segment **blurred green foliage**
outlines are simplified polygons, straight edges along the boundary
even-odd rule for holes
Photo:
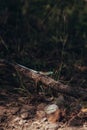
[[[87,57],[86,59],[87,51],[87,2],[84,0],[53,0],[20,0],[4,0],[2,1],[0,0],[0,58],[4,58],[9,60],[13,60],[17,62],[25,65],[35,69],[53,69],[58,67],[58,65],[67,64],[73,64],[78,63],[82,65],[87,64]]]

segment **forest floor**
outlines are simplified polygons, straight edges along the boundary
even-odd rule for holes
[[[60,116],[58,121],[53,122],[51,121],[50,123],[45,113],[44,108],[49,104],[53,104],[53,101],[50,101],[49,103],[45,100],[44,96],[35,95],[31,97],[27,96],[23,96],[20,94],[15,93],[7,91],[8,90],[4,90],[6,89],[2,90],[4,89],[0,90],[0,130],[36,130],[87,130],[87,109],[84,109],[82,112],[81,109],[79,107],[78,102],[74,100],[70,103],[70,101],[68,105],[73,104],[71,105],[72,109],[67,109],[65,113],[64,109],[63,108],[64,115]],[[56,118],[54,115],[53,119]]]
[[[20,89],[15,86],[14,82],[13,82],[10,84],[7,83],[13,80],[11,78],[9,81],[9,79],[12,75],[10,73],[6,73],[6,72],[5,68],[4,70],[7,75],[7,77],[3,77],[4,72],[0,75],[2,76],[0,81],[2,81],[0,86],[0,130],[87,130],[87,106],[83,107],[83,104],[87,105],[87,101],[84,101],[84,103],[81,102],[80,99],[76,99],[72,97],[66,95],[60,94],[56,95],[56,97],[51,96],[53,95],[47,96],[44,91],[35,92],[32,88],[32,90],[31,94],[26,91],[22,92],[22,88]],[[46,106],[50,105],[51,104],[55,104],[55,100],[59,99],[60,101],[59,96],[62,95],[64,99],[64,103],[65,105],[60,108],[60,113],[58,116],[58,120],[55,120],[56,116],[57,115],[50,115],[53,116],[51,121],[49,121],[49,119],[45,111]],[[31,88],[34,86],[30,84],[29,83],[28,87],[31,85],[30,89]],[[21,90],[19,91],[17,91],[17,89]],[[80,79],[78,78],[78,80],[82,80]],[[7,78],[8,76],[9,78]],[[7,82],[6,80],[7,79]],[[19,93],[20,92],[22,93]]]

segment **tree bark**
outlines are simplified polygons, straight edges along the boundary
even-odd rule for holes
[[[87,91],[81,88],[74,87],[74,88],[70,86],[66,85],[65,85],[62,83],[58,81],[56,81],[48,76],[45,75],[40,73],[40,72],[33,70],[19,64],[15,63],[11,63],[5,60],[0,60],[0,64],[4,64],[6,65],[13,66],[16,70],[17,71],[19,72],[30,79],[32,79],[34,82],[39,83],[39,82],[43,84],[47,87],[50,87],[55,90],[61,93],[66,94],[70,96],[72,96],[76,98],[83,98],[81,99],[86,100],[87,98]]]

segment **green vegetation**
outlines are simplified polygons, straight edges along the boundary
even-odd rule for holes
[[[76,64],[82,65],[86,65],[87,63],[87,57],[86,59],[87,51],[87,2],[84,0],[61,0],[53,0],[20,0],[10,0],[12,1],[7,0],[3,0],[0,4],[0,58],[2,58],[18,62],[19,63],[27,66],[34,69],[39,70],[49,70],[58,71],[58,75],[57,78],[59,79],[61,74],[62,68],[63,68],[68,65],[70,66]]]

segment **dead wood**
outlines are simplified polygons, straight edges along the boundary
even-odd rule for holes
[[[72,96],[76,98],[83,98],[81,99],[86,100],[87,98],[87,91],[81,88],[78,88],[74,87],[74,88],[70,86],[66,85],[65,85],[62,83],[58,81],[56,81],[53,79],[43,74],[39,73],[39,72],[28,68],[19,64],[15,63],[11,63],[5,60],[0,60],[0,64],[3,65],[3,64],[8,65],[15,68],[16,70],[22,74],[30,79],[32,79],[34,82],[39,83],[39,82],[43,84],[47,87],[50,87],[55,90],[61,93],[66,94],[70,96]]]

